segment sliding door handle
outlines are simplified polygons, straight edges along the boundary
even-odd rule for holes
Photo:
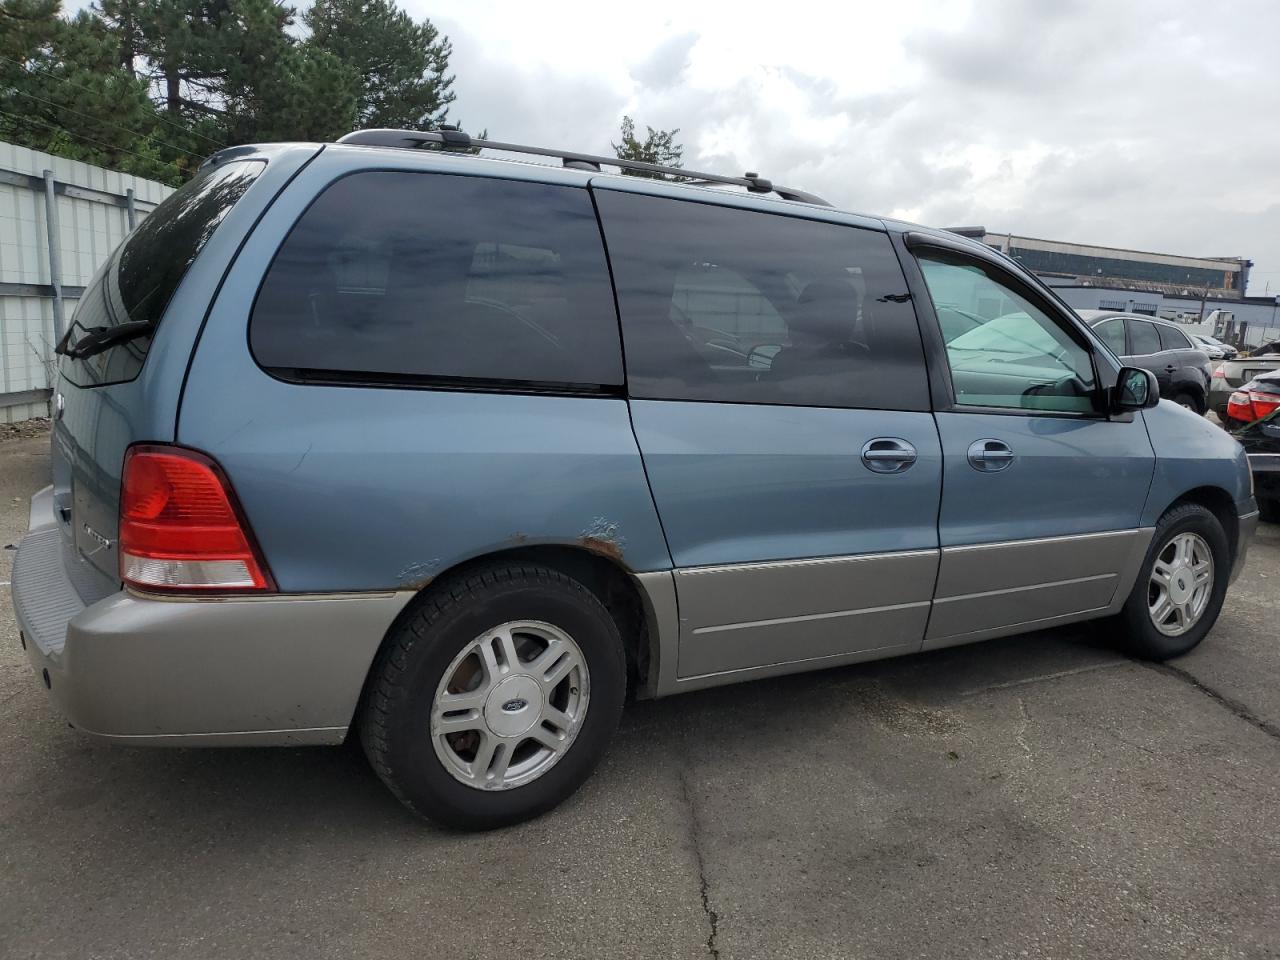
[[[1013,451],[1005,442],[994,439],[984,439],[973,442],[968,449],[968,461],[974,468],[982,472],[997,472],[1005,469],[1011,465],[1014,459]]]
[[[917,461],[917,451],[909,442],[898,438],[876,438],[867,442],[862,448],[861,459],[865,466],[873,472],[885,474],[902,473]]]

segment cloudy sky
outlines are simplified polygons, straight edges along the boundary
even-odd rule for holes
[[[1280,292],[1280,4],[1272,0],[1211,3],[1176,0],[976,0],[760,4],[756,16],[751,3],[562,4],[440,0],[400,0],[415,17],[429,16],[453,41],[457,99],[452,115],[473,132],[486,126],[494,138],[608,153],[624,113],[654,128],[680,128],[687,167],[718,172],[756,171],[781,183],[816,192],[844,208],[943,226],[974,224],[1027,235],[1193,255],[1243,255],[1257,261],[1250,293]]]

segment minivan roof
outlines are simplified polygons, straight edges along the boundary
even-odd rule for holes
[[[695,193],[702,202],[716,202],[719,197],[737,205],[747,198],[764,205],[805,209],[825,220],[833,214],[859,218],[865,227],[873,223],[890,232],[918,234],[942,240],[949,246],[970,249],[977,253],[1004,259],[1003,254],[973,238],[943,229],[841,208],[805,191],[776,185],[754,173],[733,177],[577,153],[486,141],[464,135],[467,153],[453,131],[430,131],[361,130],[329,143],[307,143],[308,147],[335,152],[378,152],[403,163],[405,155],[416,155],[433,166],[445,156],[452,162],[498,167],[540,168],[555,170],[558,182],[580,182],[583,187],[603,180],[631,190],[688,200]],[[285,143],[237,145],[212,153],[201,166],[212,165],[278,151]],[[628,176],[589,166],[593,163],[609,166],[659,171],[668,176],[694,177],[685,181]],[[482,156],[470,151],[476,148],[503,151],[513,147],[529,156],[561,157],[563,166],[514,156]],[[422,149],[420,144],[445,143],[445,133],[452,149]],[[395,146],[393,139],[413,138]]]
[[[700,184],[740,186],[753,193],[778,195],[784,199],[827,206],[829,202],[807,192],[778,185],[754,172],[748,172],[739,177],[688,170],[680,167],[617,157],[610,157],[471,137],[456,127],[443,125],[435,131],[425,131],[381,128],[355,131],[340,138],[337,142],[342,144],[387,147],[413,150],[432,145],[446,151],[472,153],[484,149],[560,160],[562,167],[600,173],[605,165],[623,170],[686,179]]]

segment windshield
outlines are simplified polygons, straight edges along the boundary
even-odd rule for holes
[[[71,347],[93,334],[100,338],[125,324],[142,324],[146,328],[122,337],[104,349],[79,357],[63,356],[61,370],[68,379],[81,386],[95,386],[131,380],[138,375],[149,348],[152,336],[181,280],[224,218],[265,166],[262,161],[238,161],[205,170],[163,202],[125,239],[94,277],[78,303],[62,343]]]

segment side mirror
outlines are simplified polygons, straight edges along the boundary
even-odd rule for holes
[[[1116,385],[1112,390],[1110,409],[1112,413],[1125,413],[1154,407],[1158,405],[1160,399],[1158,382],[1153,372],[1137,367],[1123,367],[1118,374]]]

